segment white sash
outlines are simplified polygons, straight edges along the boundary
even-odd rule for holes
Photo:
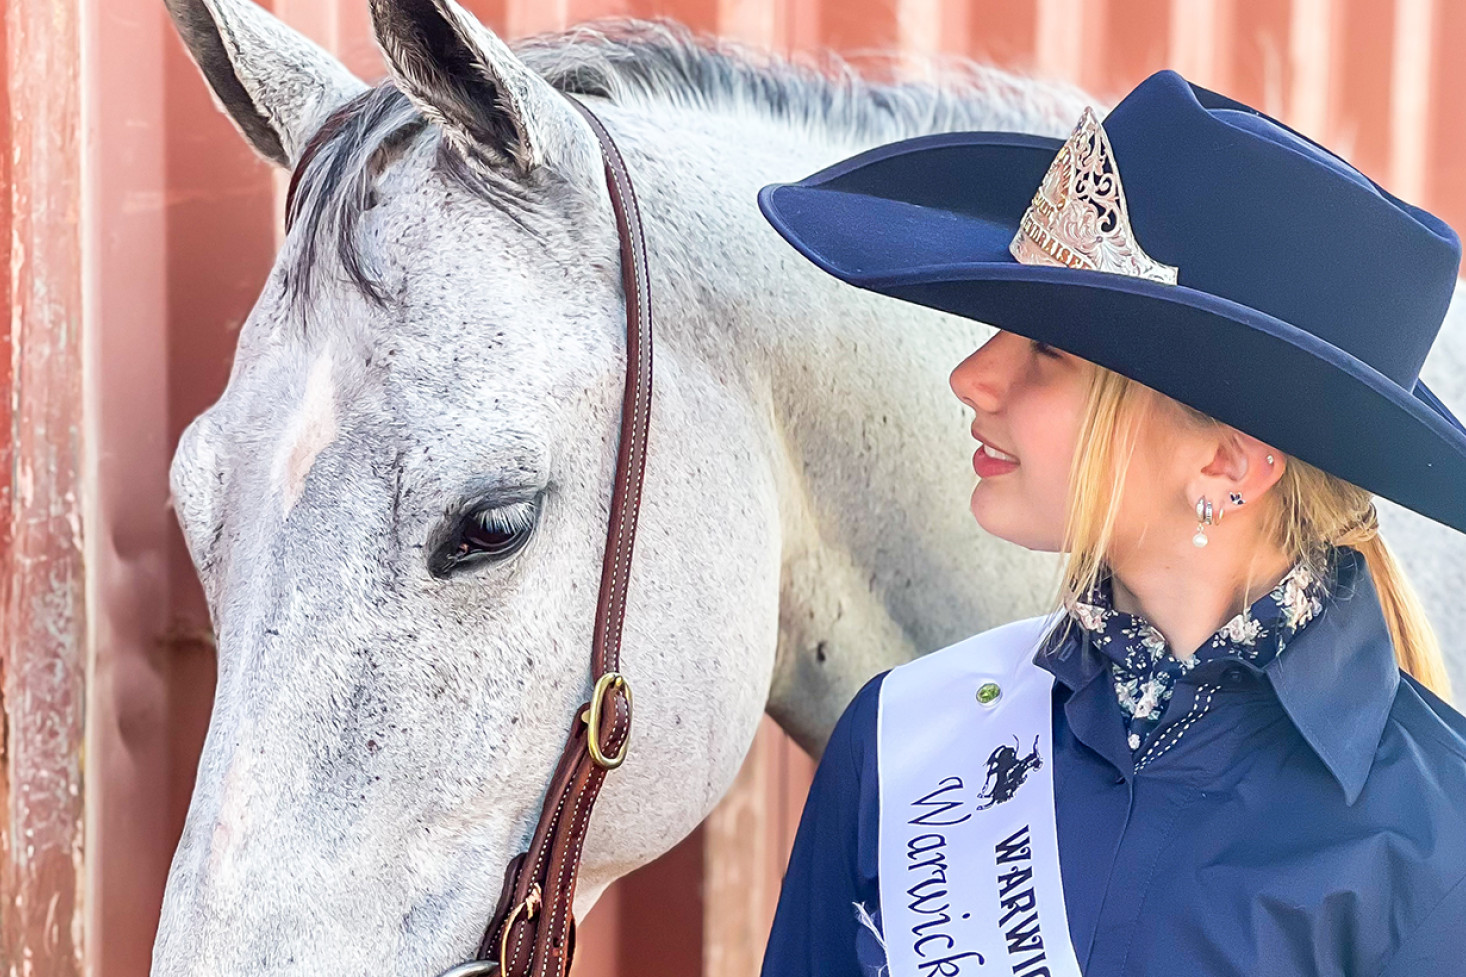
[[[877,728],[880,799],[879,866],[881,921],[891,977],[970,977],[991,973],[1021,977],[1081,977],[1069,936],[1058,857],[1053,794],[1051,675],[1031,662],[1040,640],[1057,616],[1024,619],[977,635],[890,671],[881,685]],[[985,685],[987,698],[998,697],[987,705],[978,700]]]

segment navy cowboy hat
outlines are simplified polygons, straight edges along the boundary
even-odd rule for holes
[[[1176,283],[1062,264],[1019,262],[1009,247],[1064,141],[1012,132],[966,132],[917,137],[869,150],[795,183],[765,186],[759,193],[760,208],[774,227],[817,266],[851,284],[983,322],[1055,346],[1140,382],[1330,473],[1461,531],[1466,531],[1466,429],[1417,378],[1450,304],[1460,262],[1460,239],[1444,221],[1396,198],[1336,156],[1262,113],[1164,71],[1147,78],[1110,112],[1101,124],[1135,241]]]

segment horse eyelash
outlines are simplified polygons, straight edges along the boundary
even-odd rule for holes
[[[482,510],[473,514],[472,518],[483,529],[492,531],[521,532],[527,531],[534,526],[535,502],[525,501],[505,506]]]

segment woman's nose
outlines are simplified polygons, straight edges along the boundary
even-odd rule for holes
[[[982,346],[970,354],[954,368],[949,379],[949,385],[958,399],[978,412],[995,413],[1000,409],[1007,377],[1012,372],[1004,368],[1002,350],[1006,343],[1004,338],[1013,336],[1000,330]]]

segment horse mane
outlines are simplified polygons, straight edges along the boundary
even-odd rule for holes
[[[715,112],[750,113],[813,135],[865,146],[929,132],[969,129],[1019,130],[1063,137],[1089,99],[1066,83],[1036,80],[964,59],[886,59],[898,73],[903,67],[934,80],[881,82],[866,79],[846,60],[832,53],[795,60],[689,30],[674,21],[610,18],[513,41],[515,54],[557,89],[570,94],[603,97],[617,104],[652,109],[672,107]],[[356,229],[364,212],[374,206],[374,177],[421,133],[434,127],[389,78],[339,107],[307,143],[292,175],[286,209],[287,227],[303,224],[303,240],[285,285],[296,298],[307,294],[322,232],[333,224],[337,255],[348,279],[376,302],[388,300],[357,244]],[[448,140],[438,141],[438,168],[533,233],[530,217],[540,207],[521,182],[466,163]]]
[[[695,33],[675,21],[612,18],[592,21],[562,31],[525,37],[512,45],[517,55],[554,87],[571,94],[605,97],[616,104],[656,107],[670,106],[711,111],[748,111],[816,133],[867,144],[943,130],[985,128],[1033,131],[1036,122],[1056,135],[1066,135],[1088,99],[1078,89],[1063,83],[1037,80],[965,59],[883,54],[882,73],[930,77],[930,81],[880,82],[865,79],[850,62],[830,51],[793,58],[773,54],[733,41]]]

